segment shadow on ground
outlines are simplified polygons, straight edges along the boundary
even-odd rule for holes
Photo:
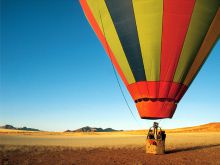
[[[202,149],[215,147],[220,146],[220,144],[210,144],[212,145],[208,145],[204,146],[205,145],[201,146],[197,146],[185,148],[182,148],[174,149],[166,151],[166,154],[170,154],[179,152],[190,151]]]

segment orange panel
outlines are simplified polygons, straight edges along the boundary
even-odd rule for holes
[[[173,115],[176,109],[177,105],[173,102],[169,102],[165,101],[165,102],[158,101],[152,102],[154,101],[141,101],[143,102],[138,102],[136,105],[137,108],[140,116],[143,119],[157,119],[168,118],[172,118]]]

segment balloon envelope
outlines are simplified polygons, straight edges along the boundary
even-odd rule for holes
[[[218,0],[131,0],[80,0],[80,3],[89,22],[102,44],[123,81],[130,93],[135,103],[141,118],[146,119],[172,118],[178,103],[197,74],[212,48],[215,43],[219,38],[220,32],[220,1]]]

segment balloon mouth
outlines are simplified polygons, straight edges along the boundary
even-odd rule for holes
[[[140,116],[143,119],[149,119],[153,120],[158,119],[172,118],[178,104],[173,101],[167,101],[169,100],[161,101],[155,101],[149,100],[147,101],[136,102],[136,106]],[[156,100],[158,100],[157,98]]]
[[[153,120],[157,119],[172,118],[175,111],[177,107],[177,104],[186,91],[187,90],[187,86],[183,84],[173,82],[157,81],[141,81],[131,84],[130,83],[127,87],[132,97],[136,104],[137,109],[141,118],[144,119],[149,119]]]
[[[167,101],[170,102],[174,102],[175,103],[176,102],[175,99],[169,98],[142,98],[135,100],[135,104],[136,103],[144,101],[150,101],[154,102],[158,101],[163,102]]]
[[[156,117],[158,118],[150,117],[141,117],[141,119],[152,120],[157,120],[164,119],[168,119],[168,118],[160,118]],[[169,118],[169,120],[170,119],[172,118]]]

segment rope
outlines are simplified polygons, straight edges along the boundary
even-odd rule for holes
[[[107,41],[105,32],[102,20],[100,9],[99,10],[99,15],[102,27],[103,33],[104,35],[107,48],[107,51],[109,55],[111,63],[115,77],[116,77],[117,83],[119,87],[120,91],[127,106],[130,112],[130,113],[135,121],[136,121],[137,124],[139,125],[139,124],[132,111],[130,106],[129,105],[124,93],[121,86],[119,79],[117,75],[116,70],[112,62],[112,59],[110,53],[109,46],[107,45]]]
[[[123,91],[120,83],[114,66],[112,63],[112,65],[116,79],[120,90],[126,104],[131,114],[137,123],[137,120],[134,115],[132,111],[130,106],[129,105],[127,100]]]

